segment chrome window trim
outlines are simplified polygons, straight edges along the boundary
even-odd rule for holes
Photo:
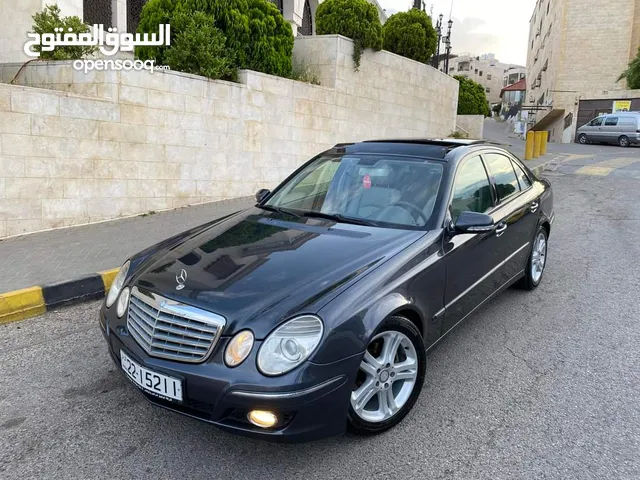
[[[226,319],[218,314],[172,300],[147,290],[142,291],[135,285],[131,291],[131,295],[141,301],[150,305],[161,313],[165,313],[187,319],[201,322],[216,328],[216,332],[213,337],[209,348],[201,358],[193,359],[178,359],[172,355],[152,352],[145,347],[133,337],[137,344],[150,356],[157,358],[161,358],[183,363],[203,363],[209,358],[220,338],[223,330],[226,324]],[[129,315],[127,312],[127,328],[129,328]]]

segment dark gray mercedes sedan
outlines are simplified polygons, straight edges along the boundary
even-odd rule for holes
[[[151,403],[240,434],[281,441],[305,441],[342,433],[346,428],[358,434],[375,434],[393,427],[412,409],[424,383],[427,351],[490,298],[514,283],[531,291],[541,282],[547,259],[547,244],[554,217],[552,188],[504,149],[480,141],[438,140],[389,140],[337,145],[303,165],[273,191],[259,190],[256,206],[194,228],[142,251],[125,262],[112,285],[100,313],[100,324],[115,364]]]

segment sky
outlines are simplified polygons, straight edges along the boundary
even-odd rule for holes
[[[434,17],[442,13],[447,22],[451,10],[453,19],[452,36],[452,53],[470,53],[474,55],[480,55],[486,53],[494,53],[500,62],[526,65],[526,58],[530,18],[537,0],[424,0],[428,14],[432,4]],[[388,15],[400,11],[408,10],[413,4],[413,0],[377,0],[386,11]]]

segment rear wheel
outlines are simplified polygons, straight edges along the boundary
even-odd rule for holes
[[[548,234],[544,227],[539,227],[534,238],[533,245],[524,275],[518,286],[527,290],[533,290],[540,284],[546,263],[547,257]]]
[[[621,136],[620,138],[619,136],[618,142],[620,147],[628,147],[630,143],[629,138],[626,136]]]
[[[585,135],[584,133],[579,135],[579,143],[582,144],[586,144],[588,143],[588,139],[586,133]]]
[[[418,398],[423,384],[426,368],[426,352],[423,340],[416,326],[403,316],[393,316],[388,319],[369,343],[359,368],[354,389],[351,395],[348,417],[348,429],[354,433],[362,435],[371,435],[383,432],[398,424],[410,411]]]

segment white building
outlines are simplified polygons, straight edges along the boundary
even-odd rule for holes
[[[31,59],[23,53],[23,47],[27,39],[27,33],[31,31],[33,22],[32,16],[43,9],[47,5],[57,3],[63,16],[79,16],[85,23],[117,27],[120,32],[135,32],[142,8],[147,0],[56,0],[0,0],[0,63],[5,63],[26,61]],[[277,5],[286,20],[291,23],[294,35],[315,35],[315,14],[317,6],[323,0],[269,0]],[[382,23],[387,19],[384,11],[376,0],[367,0],[377,7]]]

